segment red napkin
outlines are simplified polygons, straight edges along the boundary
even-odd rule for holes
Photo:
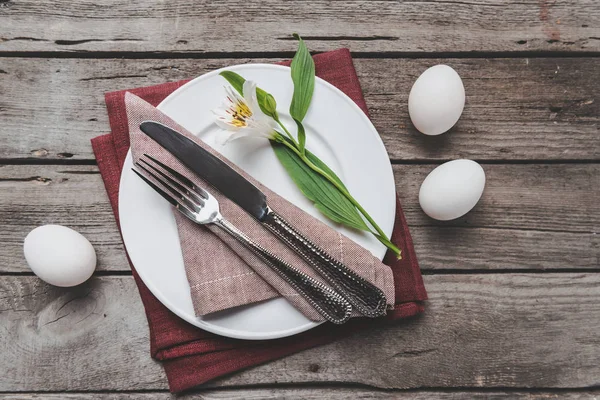
[[[416,315],[424,310],[422,302],[427,298],[407,224],[398,201],[392,241],[402,249],[402,260],[397,260],[389,252],[383,261],[392,268],[395,282],[396,306],[381,320],[355,319],[343,325],[324,324],[307,332],[287,338],[265,341],[247,341],[222,337],[202,330],[180,319],[155,298],[138,276],[133,265],[130,265],[144,305],[149,325],[152,357],[163,362],[171,392],[178,392],[195,387],[212,379],[332,341],[356,331],[371,326],[377,326],[382,322]],[[116,218],[118,223],[118,194],[121,171],[129,146],[128,124],[125,111],[124,94],[128,91],[156,106],[168,95],[187,81],[182,81],[154,86],[108,93],[106,97],[111,133],[92,139],[93,150]],[[349,51],[345,49],[314,55],[317,75],[340,89],[356,102],[368,116],[367,109]]]

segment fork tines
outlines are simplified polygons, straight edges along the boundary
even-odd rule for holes
[[[204,200],[208,198],[206,191],[195,185],[192,181],[181,174],[148,154],[144,154],[135,164],[136,168],[131,168],[135,173],[164,198],[176,207],[184,206],[192,212],[198,212],[200,208],[204,205]]]

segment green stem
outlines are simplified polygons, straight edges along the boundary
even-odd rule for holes
[[[279,119],[278,117],[274,118],[274,119],[278,124],[284,131],[288,137],[294,144],[294,145],[299,146],[298,142],[297,142],[293,136],[288,130],[282,123]]]
[[[277,140],[289,148],[305,162],[307,166],[325,178],[345,196],[361,213],[376,231],[377,234],[373,233],[377,239],[389,248],[400,258],[401,250],[391,242],[383,231],[360,204],[347,190],[347,189],[334,179],[326,172],[312,163],[312,162],[293,145],[285,140]]]

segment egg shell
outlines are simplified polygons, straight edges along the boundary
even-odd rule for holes
[[[427,69],[416,80],[410,92],[408,102],[409,114],[413,124],[419,131],[427,135],[438,135],[444,133],[454,126],[459,119],[463,111],[465,103],[465,91],[461,78],[454,69],[446,65],[437,65]]]
[[[78,285],[89,279],[96,267],[96,254],[92,245],[84,236],[72,229],[58,225],[45,225],[36,228],[29,233],[24,241],[24,253],[26,261],[33,272],[40,278],[50,284],[62,287],[69,287]]]
[[[426,177],[421,186],[419,194],[419,202],[424,212],[432,218],[443,221],[455,219],[462,216],[471,210],[477,203],[481,197],[485,186],[485,172],[479,164],[471,160],[461,159],[447,162],[437,167]]]

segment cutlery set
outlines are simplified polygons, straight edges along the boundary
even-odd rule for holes
[[[384,293],[310,240],[291,224],[269,207],[264,193],[224,162],[182,134],[157,122],[147,121],[140,124],[140,129],[223,195],[237,204],[307,262],[331,287],[314,279],[258,244],[228,221],[220,214],[218,201],[204,188],[200,188],[189,179],[165,164],[146,154],[135,164],[134,172],[187,218],[200,225],[214,224],[233,237],[284,279],[328,321],[338,324],[346,322],[354,309],[364,316],[374,318],[385,314],[387,303]]]

